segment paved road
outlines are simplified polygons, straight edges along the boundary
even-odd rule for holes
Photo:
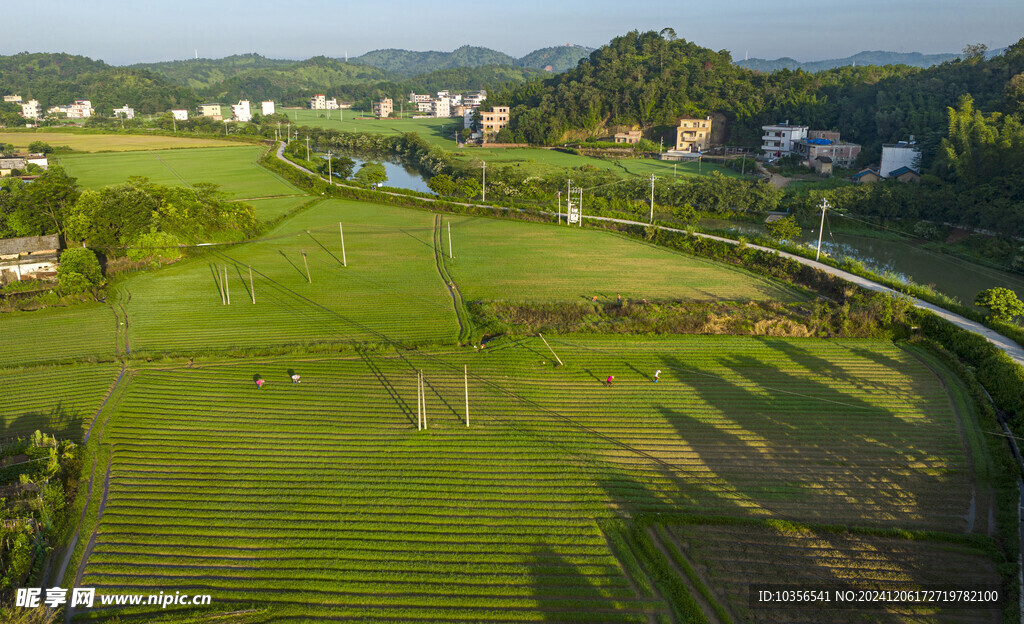
[[[911,297],[914,306],[932,312],[959,327],[982,336],[1009,355],[1017,363],[1024,366],[1024,348],[1009,338],[977,322],[925,301]],[[763,246],[748,244],[751,248],[773,252],[781,256],[821,270],[872,291],[896,294],[903,294],[891,288],[835,267],[786,252]],[[649,224],[628,220],[605,217],[583,215],[584,219],[647,227]],[[277,148],[277,156],[284,162],[306,173],[316,176],[316,174],[284,158],[283,154],[284,143]],[[730,244],[738,244],[736,240],[695,232],[696,236],[716,240]],[[458,205],[510,211],[523,211],[518,209],[463,203]],[[663,226],[654,226],[659,229],[681,233],[685,230]],[[398,193],[379,191],[384,194],[405,197],[409,196]],[[349,188],[361,188],[335,182],[334,185]],[[553,213],[540,211],[543,215],[555,216]],[[437,201],[431,198],[421,198],[426,201]]]

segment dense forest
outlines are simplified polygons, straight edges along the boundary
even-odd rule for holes
[[[727,127],[726,139],[729,144],[753,146],[760,145],[760,125],[785,121],[842,132],[843,138],[864,144],[864,160],[877,160],[881,144],[909,138],[912,133],[925,144],[926,165],[946,130],[948,107],[956,106],[961,95],[969,92],[983,112],[998,112],[1015,105],[1007,91],[1012,80],[1024,70],[1024,44],[1018,43],[986,61],[983,48],[962,58],[927,69],[904,66],[844,67],[817,73],[784,70],[766,75],[736,66],[727,51],[715,52],[679,38],[669,28],[661,33],[633,31],[600,48],[576,68],[550,78],[493,94],[491,102],[512,105],[512,130],[515,140],[541,144],[557,144],[569,137],[605,136],[613,127],[633,126],[645,129],[650,139],[659,134],[670,135],[678,117],[719,113],[725,116]]]
[[[542,70],[551,65],[553,72],[561,72],[576,66],[579,61],[587,57],[594,49],[575,45],[568,45],[538,49],[518,59],[501,52],[481,47],[463,46],[451,52],[438,52],[434,51],[420,52],[397,49],[376,50],[352,59],[352,61],[381,68],[403,76],[410,77],[445,69],[472,68],[494,65]]]
[[[21,53],[10,56],[0,56],[0,91],[4,94],[19,94],[25,99],[37,99],[43,108],[61,104],[68,104],[78,98],[90,99],[95,110],[103,112],[128,104],[141,113],[153,113],[180,107],[190,108],[197,105],[198,99],[193,89],[174,84],[165,78],[145,70],[110,66],[103,62],[76,55],[41,53]]]

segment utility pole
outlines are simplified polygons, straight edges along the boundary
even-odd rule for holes
[[[823,199],[820,205],[821,211],[821,223],[819,227],[819,236],[815,261],[819,261],[823,230],[823,225],[825,216],[825,212],[828,207],[828,203],[827,200]]]
[[[466,423],[467,429],[470,425],[469,407],[468,386],[468,365],[464,365],[464,372],[465,394]]]
[[[333,184],[332,169],[331,159],[332,155],[332,151],[330,149],[327,154],[328,158],[328,162],[329,174],[328,181]]]
[[[306,147],[306,155],[307,157],[306,159],[307,163],[310,159],[309,150],[309,137],[307,136],[305,137]]]
[[[453,255],[451,239],[451,232],[450,221],[448,221],[447,226],[448,230],[449,250],[449,255],[450,259],[453,259]]]
[[[651,188],[650,211],[650,221],[653,225],[654,209],[654,202],[655,182],[655,178],[654,174],[651,174]]]
[[[224,284],[226,299],[226,304],[230,306],[230,295],[228,279],[228,269],[226,265],[224,268]]]
[[[249,268],[250,288],[252,303],[254,304],[256,303],[255,298],[255,294],[254,287],[252,270],[250,264]]]
[[[558,198],[558,203],[557,222],[560,226],[561,218],[561,214],[560,210],[561,202],[561,197],[562,193],[563,192],[559,191],[557,192]]]
[[[301,250],[307,274],[307,279],[309,284],[310,283],[311,285],[311,276],[309,271],[307,258],[305,250]]]
[[[567,203],[567,225],[571,225],[570,222],[571,206],[572,202],[571,185],[571,178],[567,182],[567,189],[566,193]]]
[[[172,114],[172,118],[173,130],[176,134],[176,120],[173,115],[173,113]],[[123,118],[122,116],[121,122],[122,130],[123,128]]]
[[[343,257],[343,266],[347,268],[347,261],[345,252],[345,248],[342,223],[339,221],[339,231],[341,240],[341,244]]]
[[[482,201],[486,203],[486,162],[482,162]]]

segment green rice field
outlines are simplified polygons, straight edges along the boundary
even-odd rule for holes
[[[972,472],[940,381],[919,359],[891,344],[867,341],[771,340],[700,336],[655,340],[560,339],[553,342],[567,366],[552,368],[540,339],[514,341],[485,352],[441,350],[353,355],[270,357],[183,367],[140,367],[107,423],[103,441],[112,445],[109,490],[81,582],[102,592],[176,590],[210,593],[222,611],[258,602],[284,618],[430,619],[434,621],[673,621],[677,606],[661,592],[642,549],[615,530],[617,518],[639,513],[693,513],[965,531]],[[425,371],[428,430],[415,430],[415,375]],[[912,548],[922,559],[957,561],[940,547],[916,543]],[[469,369],[470,427],[465,427],[463,365]],[[991,581],[998,575],[982,557],[974,578]],[[928,567],[909,562],[898,571],[930,579]],[[617,376],[613,388],[600,383],[606,372]],[[301,385],[288,382],[291,370],[302,373]],[[659,385],[649,376],[657,366],[664,370]],[[252,381],[257,374],[268,381],[259,391]]]
[[[694,335],[502,335],[479,344],[466,304],[481,301],[565,304],[592,300],[810,303],[814,294],[740,269],[606,232],[568,226],[456,215],[306,195],[257,165],[262,148],[242,147],[65,156],[68,171],[92,189],[141,174],[163,184],[214,182],[254,206],[260,219],[275,224],[254,241],[208,246],[176,264],[120,276],[101,303],[0,314],[0,438],[45,430],[83,443],[82,482],[74,510],[73,546],[55,551],[47,586],[94,587],[99,594],[211,594],[210,607],[76,609],[67,619],[76,622],[557,622],[673,624],[688,622],[999,622],[1005,602],[992,609],[784,610],[751,607],[751,584],[849,582],[865,587],[963,583],[1006,588],[1011,581],[997,519],[1006,516],[977,409],[964,383],[923,347],[886,340]],[[426,429],[418,428],[417,376],[422,372]]]
[[[266,150],[265,146],[237,145],[230,147],[199,149],[183,149],[109,154],[65,155],[60,157],[60,164],[86,188],[96,188],[125,182],[131,176],[145,177],[156,183],[170,186],[191,185],[202,182],[215,183],[232,198],[248,200],[301,194],[299,190],[256,163]]]

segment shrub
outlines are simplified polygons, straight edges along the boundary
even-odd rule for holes
[[[102,282],[102,272],[95,254],[87,248],[71,248],[62,253],[57,271],[59,287],[64,294],[72,294],[84,291],[98,285]]]

